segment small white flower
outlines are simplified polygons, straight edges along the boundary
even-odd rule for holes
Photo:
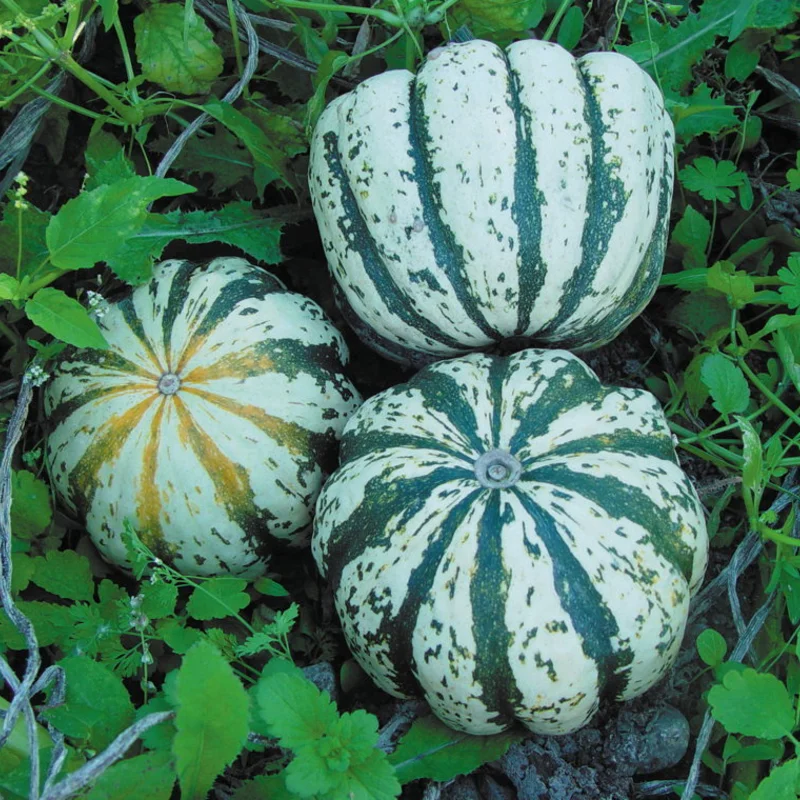
[[[149,618],[144,614],[140,614],[136,615],[132,615],[131,619],[131,623],[134,628],[141,631],[145,629],[149,623]]]
[[[108,301],[103,297],[101,293],[91,290],[87,290],[86,295],[87,303],[89,310],[93,313],[96,318],[102,318],[106,314],[108,307]]]
[[[27,372],[29,382],[34,386],[39,386],[48,380],[49,376],[40,365],[35,364],[30,366]]]

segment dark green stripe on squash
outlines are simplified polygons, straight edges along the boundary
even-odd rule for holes
[[[641,547],[650,548],[678,571],[689,583],[691,579],[693,564],[693,551],[677,537],[672,515],[665,515],[663,509],[656,506],[642,490],[606,473],[596,476],[582,472],[573,472],[567,464],[552,464],[539,467],[534,466],[521,477],[523,481],[540,482],[563,488],[595,504],[606,512],[611,519],[627,519],[642,527],[647,533],[641,543]],[[693,507],[692,499],[687,495],[681,494],[667,499],[687,511]],[[652,475],[656,478],[665,474],[662,469]],[[587,461],[591,456],[591,452],[587,451]],[[630,458],[635,461],[637,453]],[[598,446],[596,452],[603,452]]]
[[[484,490],[481,499],[486,504],[478,525],[475,564],[475,574],[470,583],[470,606],[478,612],[473,615],[473,634],[476,645],[475,680],[483,688],[481,699],[490,715],[490,722],[506,727],[514,723],[515,708],[521,704],[522,696],[516,684],[509,660],[513,637],[505,623],[505,613],[511,575],[505,567],[502,548],[502,534],[504,527],[514,523],[513,513],[508,505],[501,511],[502,492]]]
[[[624,296],[607,316],[601,317],[581,327],[580,335],[561,342],[562,346],[575,349],[599,347],[615,338],[644,308],[653,296],[659,284],[667,244],[672,192],[670,176],[665,167],[661,177],[657,217],[652,236],[633,281]],[[670,147],[665,144],[665,160],[669,156],[668,151]]]
[[[508,78],[508,90],[516,122],[516,157],[514,177],[514,199],[511,207],[512,217],[518,229],[518,295],[516,300],[518,308],[518,324],[513,336],[522,336],[530,325],[530,317],[536,300],[545,282],[547,268],[543,261],[541,251],[542,227],[541,207],[547,204],[546,196],[537,187],[538,174],[536,150],[533,146],[533,121],[529,109],[520,102],[519,78],[510,65],[507,54],[503,52]]]
[[[359,253],[369,280],[380,294],[387,309],[391,314],[433,341],[459,351],[463,346],[454,338],[445,334],[434,324],[413,309],[405,300],[384,263],[375,241],[371,235],[359,208],[342,163],[337,134],[328,131],[323,137],[326,163],[341,193],[341,202],[344,213],[336,222],[349,248]]]
[[[437,266],[445,273],[462,308],[468,318],[487,338],[487,344],[503,338],[486,319],[481,309],[482,303],[474,293],[469,283],[462,244],[457,241],[451,229],[444,222],[440,214],[443,205],[431,158],[431,152],[434,146],[426,125],[427,115],[425,107],[425,86],[415,78],[410,84],[409,111],[409,155],[414,163],[413,176],[420,196],[422,218],[428,230]],[[464,350],[463,343],[459,349]]]
[[[546,550],[551,560],[554,586],[560,605],[568,616],[581,641],[581,646],[586,657],[595,663],[598,673],[598,685],[601,689],[601,699],[613,699],[623,692],[626,684],[625,668],[633,662],[633,652],[620,641],[616,650],[612,642],[620,638],[620,631],[613,614],[606,604],[584,568],[573,554],[569,544],[559,532],[557,524],[551,515],[521,490],[514,488],[514,492],[534,523],[536,536]]]

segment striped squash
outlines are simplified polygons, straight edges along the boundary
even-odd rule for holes
[[[633,61],[616,53],[593,53],[576,60],[557,44],[530,40],[513,43],[505,52],[487,41],[472,41],[432,51],[416,77],[403,69],[372,77],[328,105],[316,126],[311,147],[310,183],[313,205],[342,312],[362,339],[391,359],[418,364],[492,346],[503,339],[518,337],[524,342],[584,350],[610,341],[644,308],[656,289],[663,262],[673,182],[673,128],[656,85]]]
[[[666,673],[681,644],[690,596],[703,577],[707,558],[707,537],[702,510],[694,489],[678,465],[666,420],[654,397],[645,391],[604,386],[584,363],[566,351],[526,350],[508,358],[475,354],[425,367],[410,382],[370,398],[347,423],[342,438],[341,465],[326,484],[318,502],[311,546],[317,565],[333,587],[336,608],[349,646],[360,664],[380,687],[396,697],[423,696],[446,724],[475,735],[500,732],[518,720],[538,734],[570,733],[588,721],[602,699],[628,699],[643,693]]]
[[[334,467],[340,432],[361,399],[341,369],[348,356],[341,336],[313,301],[286,290],[281,281],[237,258],[221,258],[199,267],[184,261],[166,261],[156,267],[151,281],[109,307],[98,321],[111,348],[70,352],[59,364],[45,394],[45,410],[52,428],[47,441],[48,464],[57,493],[66,508],[84,521],[89,534],[106,560],[125,566],[126,552],[120,534],[128,517],[155,554],[186,574],[255,576],[264,571],[270,546],[278,539],[297,544],[309,535],[312,510],[324,477]]]

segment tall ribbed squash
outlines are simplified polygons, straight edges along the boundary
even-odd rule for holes
[[[370,398],[347,423],[342,438],[341,465],[326,484],[317,505],[311,551],[331,585],[343,631],[355,658],[382,689],[397,697],[422,696],[445,723],[472,734],[497,733],[519,721],[538,734],[573,732],[589,720],[603,698],[626,700],[643,693],[665,675],[681,646],[690,597],[702,579],[707,559],[707,536],[702,508],[691,483],[678,465],[669,427],[656,399],[646,391],[604,386],[584,363],[566,351],[527,350],[508,358],[475,354],[425,367],[407,383]]]
[[[616,53],[593,53],[576,59],[556,44],[526,39],[504,50],[484,40],[451,45],[431,52],[416,76],[402,69],[372,77],[328,105],[317,124],[311,146],[310,181],[312,201],[341,309],[359,335],[383,354],[400,361],[421,363],[488,347],[514,336],[540,345],[587,349],[610,341],[644,308],[656,289],[663,262],[673,182],[673,127],[656,84],[633,61]]]
[[[186,574],[255,576],[264,571],[270,546],[279,540],[298,544],[308,535],[313,507],[325,475],[334,468],[340,432],[361,398],[342,370],[348,354],[341,336],[312,300],[288,291],[279,280],[239,258],[220,258],[200,267],[184,261],[166,261],[155,267],[152,280],[109,307],[98,321],[110,349],[71,351],[57,366],[45,394],[45,409],[52,429],[47,441],[47,458],[54,485],[64,506],[81,519],[105,559],[124,566],[127,554],[120,535],[128,518],[146,544],[160,557]]]

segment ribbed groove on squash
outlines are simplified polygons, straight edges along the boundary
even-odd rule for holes
[[[503,338],[486,319],[482,311],[480,302],[470,287],[463,255],[463,245],[456,241],[451,229],[445,224],[439,212],[443,206],[430,158],[430,150],[432,143],[425,124],[424,87],[416,79],[410,83],[409,135],[410,153],[415,165],[414,174],[421,201],[422,218],[428,229],[436,264],[445,273],[459,302],[470,320],[492,341],[499,341]],[[463,344],[458,348],[463,351]]]
[[[365,270],[373,286],[379,291],[388,311],[419,332],[434,341],[459,351],[463,346],[455,339],[443,333],[439,327],[415,311],[411,305],[406,302],[381,257],[374,239],[370,234],[362,216],[342,164],[337,135],[329,131],[323,138],[325,149],[325,158],[332,176],[341,190],[341,202],[345,213],[338,221],[338,226],[349,247],[357,249],[362,258]]]

